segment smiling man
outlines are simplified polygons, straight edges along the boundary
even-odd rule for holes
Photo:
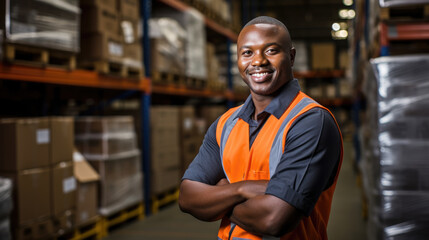
[[[263,16],[251,20],[240,32],[237,43],[238,65],[241,76],[250,89],[251,94],[243,105],[231,109],[217,119],[210,127],[198,154],[185,173],[180,188],[179,206],[184,211],[203,221],[213,221],[222,219],[218,234],[218,239],[283,239],[327,239],[326,230],[330,212],[331,203],[342,160],[342,138],[337,124],[332,114],[325,108],[300,91],[299,83],[293,77],[292,68],[296,52],[292,45],[291,38],[285,25],[276,19]]]

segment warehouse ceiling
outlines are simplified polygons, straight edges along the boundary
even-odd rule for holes
[[[285,23],[291,33],[293,39],[297,40],[297,39],[309,41],[321,41],[332,40],[331,32],[333,22],[345,22],[347,21],[339,18],[339,10],[347,8],[350,9],[353,7],[348,7],[343,4],[343,0],[253,0],[249,2],[244,1],[243,4],[249,4],[248,7],[249,11],[247,16],[266,15],[275,17]],[[244,17],[246,17],[246,13],[243,11]]]

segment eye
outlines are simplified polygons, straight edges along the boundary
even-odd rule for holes
[[[278,53],[278,50],[275,48],[270,48],[266,50],[266,53],[271,55],[274,54]]]
[[[242,51],[241,55],[244,56],[251,56],[252,55],[252,51],[248,50],[243,50],[245,51]]]

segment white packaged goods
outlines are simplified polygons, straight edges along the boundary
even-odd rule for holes
[[[400,6],[410,5],[417,4],[425,4],[429,3],[429,0],[379,0],[380,6],[383,7]]]
[[[426,239],[429,234],[428,224],[429,214],[429,160],[429,55],[410,55],[397,57],[384,57],[371,60],[367,89],[369,118],[366,127],[368,135],[364,160],[362,164],[366,192],[369,199],[369,239],[387,239],[391,240],[414,239]]]
[[[6,0],[5,15],[4,23],[2,25],[5,29],[5,35],[8,42],[17,43],[23,44],[75,52],[79,52],[80,13],[79,3],[78,0]]]
[[[184,75],[186,70],[186,58],[185,54],[186,40],[186,33],[176,20],[166,17],[161,18],[154,18],[150,19],[149,24],[151,43],[152,46],[151,51],[151,63],[152,69],[160,72],[173,73],[181,75]]]
[[[11,238],[10,227],[10,223],[9,216],[13,208],[12,197],[12,181],[9,179],[4,178],[0,178],[0,239],[5,240],[13,239]]]

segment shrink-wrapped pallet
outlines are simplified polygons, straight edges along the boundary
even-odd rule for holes
[[[365,188],[369,201],[369,232],[370,239],[387,239],[391,240],[412,239],[425,239],[429,234],[428,224],[429,214],[429,177],[428,173],[429,167],[429,55],[410,55],[397,57],[384,57],[371,60],[371,66],[367,85],[368,107],[367,140],[363,169]]]

